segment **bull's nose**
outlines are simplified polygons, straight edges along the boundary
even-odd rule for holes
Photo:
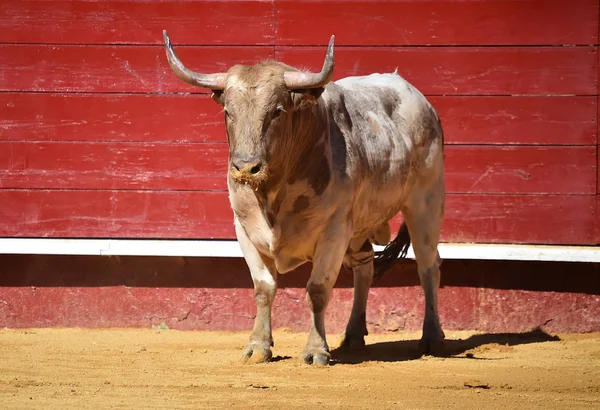
[[[250,159],[245,159],[233,158],[232,163],[233,167],[238,171],[245,173],[248,173],[254,175],[259,173],[262,168],[262,161],[256,158]]]

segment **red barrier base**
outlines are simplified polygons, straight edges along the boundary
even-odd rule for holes
[[[251,330],[255,312],[250,276],[243,259],[222,258],[106,257],[2,255],[0,261],[3,270],[0,280],[0,326],[14,328],[39,327],[140,327],[163,326],[185,330]],[[539,327],[548,332],[581,332],[600,331],[600,266],[595,264],[493,261],[445,261],[442,267],[442,286],[439,297],[439,307],[443,328],[448,331],[466,329],[493,332],[523,332]],[[370,294],[367,318],[369,332],[413,331],[420,329],[423,317],[424,299],[413,261],[404,261],[375,283]],[[280,277],[280,287],[274,306],[274,326],[302,330],[308,330],[309,314],[304,297],[304,287],[309,276],[310,266],[306,266]],[[342,270],[327,312],[326,324],[329,333],[343,332],[349,316],[352,302],[352,272]]]

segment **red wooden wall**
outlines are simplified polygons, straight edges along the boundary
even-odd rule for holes
[[[598,0],[334,1],[93,1],[1,0],[0,11],[0,237],[234,238],[232,217],[225,188],[227,150],[220,110],[203,91],[181,83],[169,70],[162,45],[162,29],[167,29],[182,61],[197,71],[225,71],[231,64],[275,58],[297,66],[319,69],[330,34],[336,34],[336,77],[397,70],[428,96],[441,115],[446,135],[448,202],[443,235],[444,241],[570,244],[600,244],[598,165]]]

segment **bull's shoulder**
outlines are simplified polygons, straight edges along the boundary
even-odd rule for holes
[[[355,180],[379,178],[392,181],[396,175],[405,175],[405,167],[425,156],[431,146],[441,144],[442,138],[441,126],[436,112],[423,94],[396,73],[390,74],[375,74],[359,77],[347,77],[327,86],[324,95],[328,108],[330,119],[330,137],[334,162]],[[392,163],[401,166],[390,169]]]
[[[407,83],[407,81],[395,72],[393,73],[373,73],[368,75],[358,76],[351,76],[345,77],[335,81],[336,84],[344,86],[348,86],[352,84],[362,84],[383,85],[387,85],[391,83]]]
[[[342,88],[343,92],[352,94],[366,92],[370,94],[377,93],[383,93],[393,91],[401,95],[406,95],[419,94],[418,90],[402,77],[396,73],[382,74],[376,73],[364,76],[354,76],[342,78],[334,83]]]
[[[386,74],[375,73],[367,76],[356,76],[343,78],[326,86],[324,97],[328,102],[329,107],[333,107],[342,105],[350,114],[360,116],[367,111],[372,112],[379,116],[386,116],[390,117],[394,114],[411,117],[429,113],[431,106],[422,93],[415,87],[396,73]]]
[[[392,120],[401,128],[407,122],[424,123],[432,123],[439,120],[438,114],[423,94],[415,87],[395,72],[390,74],[381,74],[377,73],[365,76],[346,77],[337,81],[326,88],[325,97],[328,101],[329,106],[335,108],[343,105],[343,110],[348,113],[349,121],[367,119],[366,113],[381,119],[388,118]]]

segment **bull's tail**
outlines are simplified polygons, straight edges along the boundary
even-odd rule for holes
[[[374,263],[374,277],[377,278],[381,277],[385,272],[395,265],[400,258],[405,258],[407,254],[411,241],[410,236],[406,222],[403,222],[399,230],[397,237],[393,240],[380,252],[375,252]]]

